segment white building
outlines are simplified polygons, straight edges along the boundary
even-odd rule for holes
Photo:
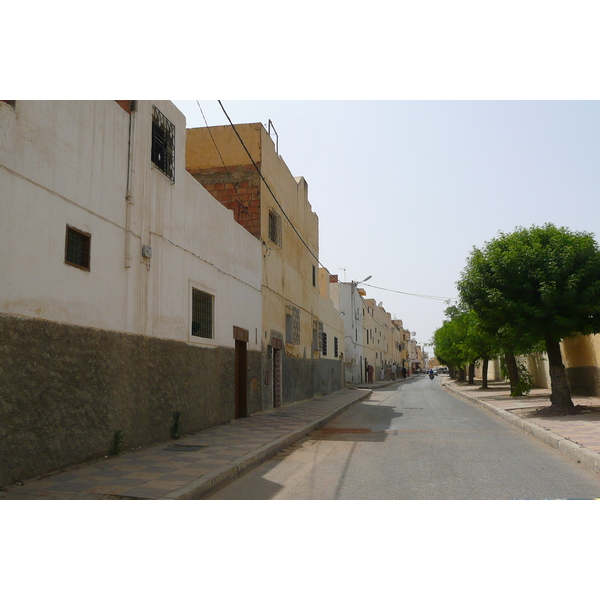
[[[169,101],[0,101],[0,254],[0,351],[6,356],[0,394],[0,485],[15,477],[22,478],[106,453],[115,432],[121,431],[125,445],[137,446],[167,438],[175,425],[186,431],[202,429],[261,409],[262,250],[260,241],[235,222],[231,213],[185,171],[186,117]]]

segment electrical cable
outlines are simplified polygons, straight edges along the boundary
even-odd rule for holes
[[[397,290],[392,290],[385,288],[376,286],[369,284],[361,284],[367,287],[371,287],[377,289],[395,293],[401,294],[423,298],[428,299],[442,301],[456,300],[459,298],[437,296],[429,295],[417,294],[399,291]]]
[[[284,216],[300,240],[320,266],[324,268],[329,273],[331,272],[322,264],[303,238],[287,215],[259,169],[243,141],[235,126],[231,120],[223,105],[220,100],[217,100],[235,133],[262,180],[271,194],[274,200]]]
[[[250,223],[260,231],[260,221],[257,227],[257,219],[251,217],[247,207],[242,202],[239,193],[232,176],[228,170],[219,148],[212,134],[212,132],[198,100],[195,100],[201,113],[211,138],[219,156],[226,173],[230,181],[234,187],[235,192],[238,198],[233,199],[238,203],[239,211],[245,214],[249,219]]]

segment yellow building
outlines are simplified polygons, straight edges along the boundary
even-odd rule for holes
[[[263,249],[262,280],[262,330],[260,334],[263,353],[263,382],[252,382],[263,387],[263,405],[267,408],[329,393],[344,386],[343,370],[344,324],[329,295],[329,273],[320,267],[319,259],[318,218],[308,201],[308,186],[304,178],[292,176],[286,164],[276,151],[272,139],[260,123],[187,130],[187,170],[218,200],[232,211],[234,219],[261,241]]]

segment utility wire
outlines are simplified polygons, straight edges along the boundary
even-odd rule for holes
[[[237,198],[233,198],[238,204],[238,210],[247,215],[251,223],[256,226],[257,221],[258,223],[258,228],[260,231],[260,223],[256,218],[252,218],[246,206],[242,202],[239,193],[232,176],[228,170],[219,148],[212,134],[212,132],[198,100],[195,100],[201,113],[211,138],[219,156],[226,173],[230,181],[233,185]]]
[[[231,120],[223,105],[219,99],[218,102],[243,147],[262,180],[271,194],[277,205],[300,240],[308,250],[320,266],[327,270],[328,274],[330,272],[320,261],[318,257],[314,253],[303,238],[287,215],[259,169],[243,141],[235,126]]]
[[[305,241],[283,209],[277,198],[262,174],[251,155],[240,135],[220,100],[217,100],[220,106],[239,140],[259,175],[266,186],[277,205],[300,240],[321,267],[322,267],[329,273],[331,272],[323,265]],[[419,294],[415,294],[384,288],[363,283],[362,285],[376,289],[417,297],[440,301],[444,301],[457,300],[457,298],[444,297],[438,296]],[[364,304],[364,299],[361,298]],[[199,108],[199,102],[197,100]]]
[[[362,283],[362,285],[373,288],[390,292],[412,296],[428,299],[442,301],[457,300],[457,298],[449,297],[443,297],[430,295],[416,294],[395,290],[392,290],[385,288]]]

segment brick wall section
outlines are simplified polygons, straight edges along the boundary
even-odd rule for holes
[[[205,169],[188,169],[191,175],[224,206],[233,211],[235,220],[254,236],[260,239],[260,177],[253,164],[230,167],[216,167]]]

